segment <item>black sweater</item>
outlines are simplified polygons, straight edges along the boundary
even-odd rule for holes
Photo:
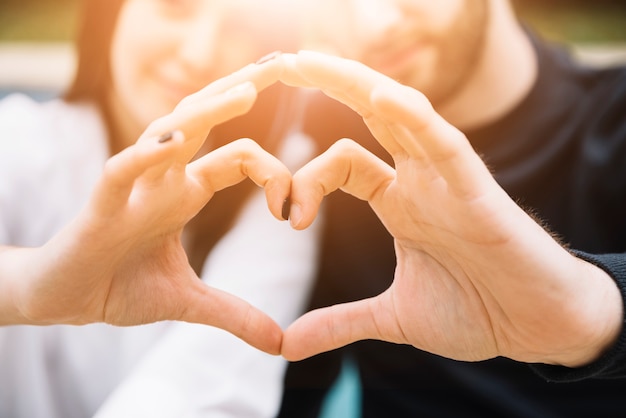
[[[540,67],[538,80],[532,91],[516,109],[496,123],[466,134],[505,190],[524,207],[531,209],[580,256],[604,268],[616,281],[626,301],[626,122],[626,68],[588,69],[574,63],[566,52],[535,40]],[[616,345],[595,363],[578,369],[541,365],[528,365],[501,358],[475,363],[451,361],[410,347],[374,341],[363,341],[289,366],[281,417],[315,417],[324,395],[338,373],[342,358],[349,356],[358,364],[363,393],[363,417],[467,417],[471,416],[536,417],[626,417],[626,329]],[[395,262],[392,239],[366,204],[337,191],[328,198],[324,242],[320,269],[310,308],[370,297],[384,291],[392,281]],[[386,154],[363,127],[348,116],[340,122],[330,122],[343,113],[335,108],[329,116],[312,113],[310,131],[322,141],[332,141],[345,136],[354,138],[387,160]],[[328,112],[332,104],[319,111]]]

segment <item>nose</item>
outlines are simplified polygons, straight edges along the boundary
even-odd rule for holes
[[[359,28],[360,33],[371,41],[374,42],[383,38],[396,27],[401,20],[403,15],[402,9],[391,0],[357,0],[355,9],[360,27]]]
[[[208,20],[205,18],[185,23],[184,34],[180,37],[179,51],[178,55],[183,64],[190,73],[199,75],[209,73],[219,60],[220,49],[222,45],[219,40],[219,35],[221,31],[221,22],[217,19],[212,19]]]

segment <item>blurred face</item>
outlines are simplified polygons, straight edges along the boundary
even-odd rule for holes
[[[488,20],[488,0],[319,0],[309,5],[306,46],[312,49],[320,49],[358,60],[391,77],[424,92],[434,104],[443,102],[451,97],[471,73],[483,49]]]
[[[297,46],[297,9],[292,0],[127,0],[121,8],[111,47],[111,59],[112,87],[110,104],[113,114],[126,119],[121,125],[133,125],[141,131],[154,119],[171,111],[182,98],[200,89],[212,81],[258,59],[264,55],[276,50],[293,51]]]

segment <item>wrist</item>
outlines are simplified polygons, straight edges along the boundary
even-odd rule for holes
[[[616,343],[622,330],[624,315],[624,303],[620,290],[615,281],[606,271],[595,265],[581,259],[577,259],[580,273],[578,277],[580,284],[577,312],[573,315],[574,325],[578,329],[576,340],[572,350],[556,356],[554,364],[570,367],[581,367],[596,360]]]
[[[0,326],[13,325],[35,325],[40,323],[29,316],[25,308],[28,304],[28,283],[31,276],[32,269],[37,259],[35,248],[20,248],[16,247],[2,246],[0,249]]]
[[[7,246],[0,246],[0,325],[13,325],[23,323],[24,319],[19,312],[16,301],[15,283],[18,278],[15,273],[19,270],[20,260],[21,258],[20,253],[21,249]]]

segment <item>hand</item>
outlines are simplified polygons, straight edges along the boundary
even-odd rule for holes
[[[367,300],[325,308],[306,314],[285,331],[282,352],[287,359],[297,360],[363,339],[377,339],[404,344],[453,359],[475,361],[502,356],[525,362],[540,362],[575,366],[591,361],[617,337],[622,319],[620,294],[614,282],[603,271],[571,255],[501,189],[463,134],[440,117],[423,95],[355,62],[308,52],[283,56],[286,68],[281,77],[289,85],[319,88],[328,95],[350,106],[361,115],[376,138],[393,157],[395,170],[351,140],[339,141],[324,154],[301,169],[293,178],[291,222],[297,228],[304,228],[312,222],[323,196],[340,189],[368,202],[395,239],[397,265],[393,285],[381,295]]]
[[[265,190],[270,210],[280,220],[283,200],[289,195],[291,174],[281,163],[250,140],[236,141],[189,163],[213,126],[248,111],[256,99],[256,86],[262,88],[275,80],[280,67],[275,61],[261,65],[252,65],[183,100],[172,113],[152,123],[136,144],[109,159],[88,204],[76,219],[43,247],[34,249],[5,249],[0,255],[3,265],[12,265],[7,277],[12,278],[6,294],[15,306],[17,314],[5,323],[58,323],[79,324],[99,322],[125,326],[164,320],[178,320],[207,324],[225,329],[264,351],[279,354],[282,332],[274,321],[242,300],[207,286],[199,279],[189,265],[181,240],[182,228],[210,199],[215,192],[249,177]]]

